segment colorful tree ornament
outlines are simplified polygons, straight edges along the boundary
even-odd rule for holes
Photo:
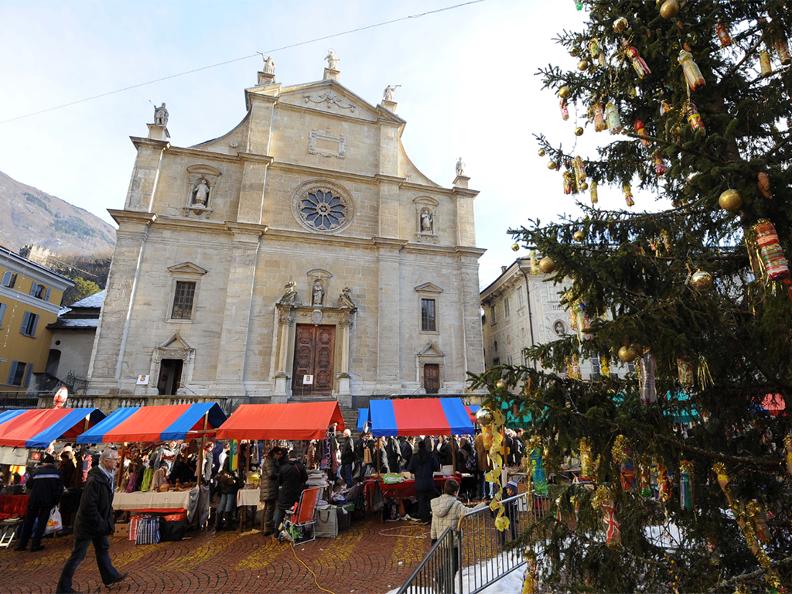
[[[567,121],[569,118],[569,111],[567,102],[565,99],[561,99],[559,105],[560,105],[560,109],[562,120]]]
[[[638,372],[640,399],[642,404],[647,405],[657,402],[656,379],[656,361],[654,356],[648,348],[644,353],[639,355],[639,360],[636,368]]]
[[[575,181],[574,176],[572,172],[568,170],[564,171],[562,176],[563,180],[563,190],[566,195],[572,194],[575,189]]]
[[[632,450],[625,436],[620,434],[615,439],[612,448],[612,454],[614,463],[618,466],[619,470],[620,482],[622,490],[628,492],[634,492],[637,487],[637,479],[635,469],[635,465],[632,459]]]
[[[592,59],[597,61],[600,66],[605,66],[605,55],[603,51],[600,43],[597,38],[592,38],[588,43],[588,47],[590,55]]]
[[[693,464],[691,461],[684,460],[680,461],[679,486],[679,500],[681,509],[692,512],[694,503],[693,488]]]
[[[668,169],[666,164],[664,160],[659,152],[655,152],[653,156],[655,165],[655,172],[658,177],[664,176]]]
[[[592,204],[598,204],[598,183],[596,180],[592,180],[590,187],[590,195]]]
[[[789,277],[790,272],[788,263],[786,259],[775,228],[772,222],[766,219],[761,219],[752,226],[754,237],[765,273],[768,280],[781,280]]]
[[[606,122],[602,104],[600,102],[596,102],[592,107],[590,112],[592,116],[593,120],[594,128],[596,132],[600,132],[607,129],[607,124]]]
[[[621,543],[620,532],[620,525],[616,518],[616,510],[613,495],[609,489],[601,484],[596,490],[591,499],[592,509],[602,512],[602,522],[604,527],[607,547],[616,547]]]
[[[629,23],[625,17],[619,17],[613,21],[613,31],[617,33],[621,33],[625,31],[629,28]]]
[[[773,41],[773,46],[777,53],[780,62],[783,66],[792,63],[792,55],[790,55],[789,45],[785,36],[780,32],[778,32]]]
[[[785,462],[787,473],[792,477],[792,434],[789,434],[784,437],[785,455]]]
[[[695,62],[691,53],[683,49],[679,52],[678,62],[682,67],[685,78],[691,91],[695,91],[705,85],[705,81],[698,66]]]
[[[742,206],[742,200],[741,196],[737,190],[730,188],[721,193],[719,197],[719,205],[721,208],[730,212],[737,212]]]
[[[640,119],[636,119],[634,122],[633,127],[636,133],[640,137],[642,144],[647,148],[650,144],[645,128],[644,121]]]
[[[628,207],[634,206],[634,199],[632,191],[630,184],[625,182],[622,186],[623,193],[625,201]]]
[[[761,50],[759,53],[759,57],[760,75],[764,77],[771,75],[773,71],[770,55],[767,50]]]
[[[761,196],[766,199],[773,199],[773,194],[771,188],[769,175],[765,172],[757,172],[757,188]]]
[[[605,110],[605,115],[607,126],[611,134],[616,134],[622,132],[622,125],[618,108],[613,101],[609,101],[606,105]]]
[[[660,7],[660,14],[662,18],[666,19],[670,19],[676,17],[680,10],[680,6],[678,0],[664,0]]]
[[[637,48],[628,44],[625,40],[624,45],[624,52],[626,57],[630,60],[631,64],[639,79],[643,79],[647,75],[651,74],[651,71],[644,59],[640,55]]]
[[[716,33],[720,42],[721,47],[728,47],[733,43],[729,33],[728,28],[724,24],[719,22],[716,26]]]
[[[577,155],[574,159],[572,164],[575,174],[577,184],[580,185],[586,182],[587,178],[586,170],[585,165],[581,156]]]
[[[706,130],[705,126],[696,106],[692,101],[688,101],[686,107],[687,119],[691,130],[698,134],[704,134]]]

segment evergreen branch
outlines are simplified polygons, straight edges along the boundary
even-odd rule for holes
[[[729,588],[740,583],[756,580],[760,578],[763,578],[766,572],[763,568],[761,568],[752,572],[735,576],[727,580],[722,580],[717,584],[708,590],[708,592],[714,592],[725,588]],[[778,568],[787,565],[792,564],[792,556],[789,556],[783,559],[775,561],[771,561],[771,567]]]

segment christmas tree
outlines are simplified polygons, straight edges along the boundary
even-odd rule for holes
[[[639,0],[569,2],[587,11],[584,31],[559,33],[558,42],[579,64],[567,71],[552,65],[539,71],[546,89],[557,94],[564,120],[573,109],[582,119],[569,123],[569,137],[599,133],[597,154],[579,155],[538,134],[539,154],[563,175],[558,189],[577,198],[581,215],[511,230],[518,244],[537,252],[537,267],[557,284],[576,333],[526,350],[527,365],[494,367],[472,383],[490,388],[490,410],[514,403],[533,419],[526,437],[534,470],[539,460],[550,479],[545,518],[525,531],[524,544],[536,553],[536,580],[549,591],[646,592],[690,592],[779,591],[792,582],[792,437],[788,413],[781,410],[792,395],[792,282],[786,257],[792,255],[792,60],[786,40],[792,30],[792,6],[788,1]],[[597,206],[599,192],[609,185],[624,193],[625,208],[608,211]],[[589,357],[600,363],[601,376],[582,381],[578,363]],[[618,376],[608,372],[630,362],[636,372]],[[497,430],[499,414],[483,414],[484,421]]]

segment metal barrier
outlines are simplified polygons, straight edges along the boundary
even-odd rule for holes
[[[401,587],[396,594],[454,594],[454,580],[459,561],[458,533],[450,528],[441,535],[421,562]]]
[[[398,591],[398,594],[475,594],[527,563],[522,548],[514,546],[521,533],[525,532],[529,525],[544,518],[549,508],[548,497],[522,493],[503,500],[510,527],[502,533],[494,525],[495,514],[487,507],[472,510],[461,518],[457,532],[449,529],[441,536],[422,561]]]

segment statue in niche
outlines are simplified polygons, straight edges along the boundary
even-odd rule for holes
[[[266,56],[264,59],[263,73],[274,75],[275,73],[275,63],[271,56]]]
[[[155,106],[154,117],[154,124],[163,127],[167,126],[169,115],[167,108],[166,110],[166,105],[164,102],[158,107]]]
[[[340,62],[340,58],[337,57],[333,49],[329,49],[328,54],[324,59],[327,61],[329,70],[338,70],[338,63]]]
[[[394,91],[402,85],[387,85],[383,93],[383,101],[394,102]]]
[[[459,157],[456,163],[456,174],[459,178],[459,176],[464,176],[464,172],[465,164],[462,159],[462,157]]]
[[[210,188],[207,180],[202,176],[196,183],[194,187],[193,187],[191,204],[194,206],[205,207],[208,205],[208,199]]]
[[[349,309],[355,311],[357,308],[355,304],[351,298],[351,288],[347,287],[344,287],[338,299],[337,304],[339,308]]]
[[[278,302],[279,304],[294,305],[299,305],[299,299],[296,288],[296,284],[293,280],[286,283],[284,289],[284,293]]]
[[[420,229],[421,233],[429,234],[433,234],[433,216],[431,212],[428,208],[422,208],[420,215]]]
[[[324,293],[325,293],[320,279],[315,279],[313,284],[312,293],[312,305],[317,306],[323,305]]]

